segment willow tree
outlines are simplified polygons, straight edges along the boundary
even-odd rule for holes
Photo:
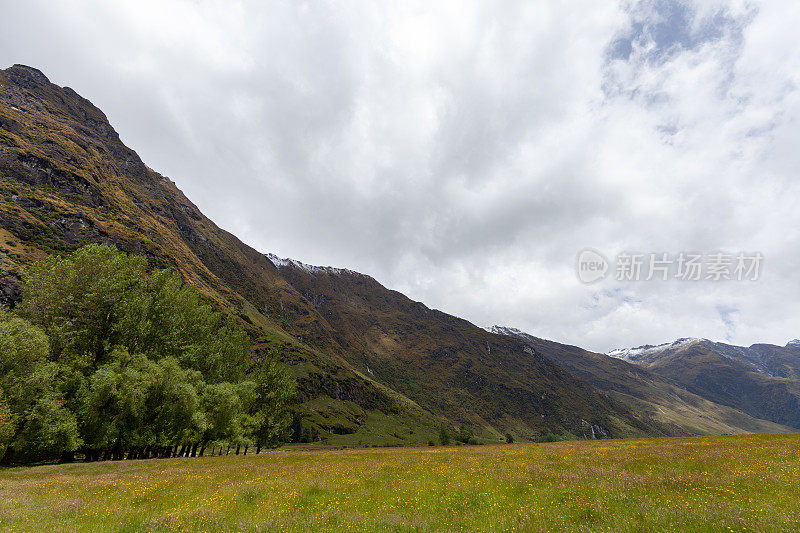
[[[211,441],[238,445],[273,445],[283,440],[290,419],[285,406],[295,394],[294,383],[274,357],[259,362],[250,359],[250,339],[232,318],[203,303],[196,289],[184,283],[176,272],[168,270],[148,272],[145,258],[125,255],[109,245],[90,245],[66,256],[48,258],[29,268],[23,288],[23,298],[13,314],[0,312],[0,443],[21,458],[32,460],[70,454],[80,447],[89,459],[186,454]]]

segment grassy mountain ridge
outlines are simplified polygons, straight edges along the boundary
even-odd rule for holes
[[[463,320],[430,309],[382,286],[370,277],[340,270],[311,270],[277,265],[210,221],[168,179],[147,167],[135,152],[123,145],[103,113],[70,89],[52,85],[40,71],[17,65],[0,72],[0,238],[0,293],[12,305],[16,286],[27,265],[49,254],[70,251],[92,242],[112,243],[125,252],[147,255],[153,267],[172,267],[217,307],[236,316],[254,339],[254,358],[266,350],[278,350],[300,384],[299,411],[333,443],[389,443],[428,442],[441,428],[469,424],[490,440],[509,430],[526,439],[551,431],[578,436],[663,434],[668,430],[646,416],[641,416],[545,358],[532,355],[523,342],[488,333]]]
[[[495,427],[500,420],[507,427],[513,427],[525,437],[532,437],[531,429],[564,430],[578,436],[591,434],[593,424],[618,434],[666,433],[666,429],[648,418],[638,416],[549,360],[529,350],[525,343],[510,337],[493,334],[466,321],[427,307],[381,285],[371,277],[348,271],[307,266],[295,262],[277,260],[280,272],[289,283],[308,299],[337,331],[340,344],[346,347],[344,357],[354,366],[414,400],[429,411],[443,413],[450,419],[478,426]]]
[[[757,344],[748,348],[713,342],[705,339],[683,339],[669,345],[618,351],[619,355],[655,374],[665,377],[679,383],[688,390],[716,403],[732,407],[752,416],[795,428],[800,427],[800,382],[797,378],[800,367],[800,348],[792,345],[782,347],[771,345]]]
[[[518,330],[510,328],[493,327],[494,331],[521,339],[537,352],[544,355],[599,389],[609,394],[635,411],[641,412],[671,427],[676,434],[696,435],[713,435],[722,433],[783,432],[792,430],[787,425],[774,422],[724,402],[702,390],[694,391],[677,378],[664,376],[654,370],[606,355],[538,338]]]

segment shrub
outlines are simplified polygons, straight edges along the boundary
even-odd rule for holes
[[[456,442],[460,443],[465,444],[469,443],[474,436],[472,430],[466,426],[462,426],[459,431],[455,438]]]

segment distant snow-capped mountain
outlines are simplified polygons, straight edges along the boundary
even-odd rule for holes
[[[665,364],[665,360],[683,354],[684,356],[691,350],[713,353],[725,359],[738,362],[755,371],[773,377],[792,377],[800,366],[800,359],[796,355],[797,350],[800,346],[800,340],[791,341],[784,347],[767,344],[755,344],[748,347],[732,345],[698,338],[681,338],[674,342],[657,345],[647,345],[634,348],[628,348],[612,350],[607,355],[633,363],[648,367]]]
[[[608,355],[637,365],[681,384],[690,391],[714,402],[739,409],[753,416],[800,429],[800,341],[794,340],[783,346],[768,344],[755,344],[748,347],[732,345],[703,339],[680,339],[674,342],[655,346],[650,345],[633,348],[612,350]]]
[[[535,337],[516,328],[496,325],[484,328],[491,333],[515,337],[525,342],[533,352],[551,360],[566,370],[619,400],[642,410],[654,413],[656,419],[691,433],[703,426],[707,432],[782,431],[786,429],[764,426],[766,420],[779,420],[783,424],[800,427],[800,408],[793,407],[800,394],[786,378],[771,378],[755,371],[751,364],[738,362],[715,353],[715,343],[704,339],[684,338],[671,343],[616,350],[608,354],[601,354]],[[747,401],[738,401],[718,392],[718,389],[740,391]],[[794,349],[772,346],[776,352],[798,352]],[[792,373],[789,358],[784,358],[787,376]],[[769,390],[780,389],[771,399]],[[699,385],[694,383],[694,378],[699,376]],[[765,352],[770,348],[762,345]]]

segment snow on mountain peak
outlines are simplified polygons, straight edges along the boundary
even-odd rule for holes
[[[785,346],[790,347],[800,347],[800,339],[795,339],[791,341]]]
[[[343,273],[358,274],[357,272],[347,269],[325,266],[317,266],[311,265],[289,258],[281,258],[271,253],[264,254],[277,268],[292,267],[314,274],[319,273],[328,273],[339,274]]]
[[[519,335],[524,334],[524,332],[516,328],[496,325],[488,327],[484,327],[485,330],[491,333],[502,335],[515,336]]]
[[[612,350],[605,355],[630,362],[637,361],[649,356],[656,355],[671,349],[677,349],[685,347],[703,340],[698,338],[681,338],[671,343],[666,343],[658,345],[645,345],[633,348],[625,348]]]

